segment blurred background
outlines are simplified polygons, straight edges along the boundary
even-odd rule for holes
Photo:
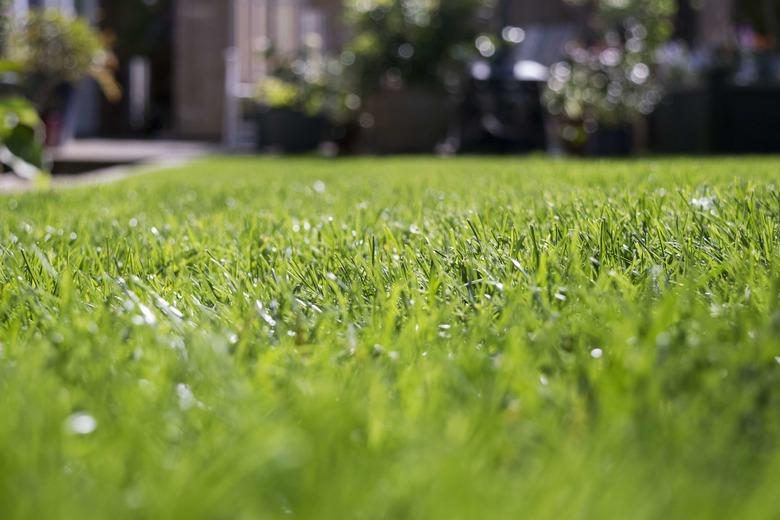
[[[46,160],[47,152],[81,140],[166,142],[185,140],[217,144],[228,150],[287,153],[318,152],[325,155],[419,153],[524,153],[542,151],[555,155],[708,154],[772,153],[780,150],[780,0],[2,0],[0,77],[1,161],[14,170]],[[45,142],[45,150],[30,141]]]

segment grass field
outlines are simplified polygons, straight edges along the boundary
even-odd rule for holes
[[[779,518],[780,505],[780,159],[671,160],[601,163],[498,159],[361,159],[340,161],[224,158],[102,187],[0,197],[0,518],[182,518],[399,518]]]

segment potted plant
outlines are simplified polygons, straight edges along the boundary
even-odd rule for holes
[[[21,89],[42,115],[47,131],[47,143],[51,145],[61,144],[63,136],[69,132],[61,127],[70,104],[74,84],[89,76],[95,79],[110,100],[117,100],[122,94],[112,75],[113,58],[102,43],[97,32],[83,19],[66,15],[55,9],[30,10],[25,18],[11,26],[7,46],[7,53],[11,61],[18,64],[22,73]]]
[[[272,73],[258,84],[256,95],[258,110],[257,125],[258,147],[262,149],[270,148],[289,153],[300,153],[315,150],[323,141],[332,137],[330,131],[334,124],[344,121],[347,110],[340,82],[342,67],[337,60],[324,54],[316,41],[310,41],[301,51],[289,57],[277,57],[272,50],[268,54],[268,61],[272,67]]]
[[[360,150],[378,153],[431,152],[446,138],[454,110],[453,99],[460,90],[466,64],[477,52],[474,43],[478,34],[478,9],[490,4],[481,0],[402,1],[366,2],[354,0],[345,4],[345,19],[353,37],[344,50],[341,60],[345,68],[345,93],[360,129],[357,146]]]
[[[553,126],[569,152],[596,155],[629,155],[645,138],[644,118],[652,112],[661,100],[663,91],[658,72],[658,49],[671,38],[672,19],[676,11],[676,3],[672,0],[627,0],[620,2],[608,0],[580,0],[580,3],[591,3],[593,15],[591,26],[595,30],[580,41],[570,42],[566,49],[567,59],[552,66],[544,98],[548,111],[555,117]]]

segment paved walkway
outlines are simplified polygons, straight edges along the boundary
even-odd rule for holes
[[[81,174],[52,176],[51,186],[57,188],[64,188],[95,184],[109,183],[132,176],[150,173],[182,165],[200,157],[219,151],[219,146],[208,143],[172,141],[144,141],[90,139],[74,141],[62,147],[52,150],[52,157],[55,162],[116,165]],[[10,174],[0,174],[0,192],[26,191],[33,187],[30,182]]]
[[[198,142],[171,141],[121,140],[85,139],[83,140],[75,140],[61,147],[52,150],[52,157],[55,162],[81,162],[132,163],[164,158],[183,157],[189,158],[216,151],[216,145]]]

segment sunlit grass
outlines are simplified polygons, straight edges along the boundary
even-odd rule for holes
[[[87,189],[0,197],[0,518],[779,518],[780,457],[780,159],[589,163],[499,159],[298,160],[233,158],[206,161],[180,170]]]

